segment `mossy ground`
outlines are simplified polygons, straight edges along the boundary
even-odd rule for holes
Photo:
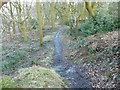
[[[67,87],[64,83],[63,78],[60,77],[53,69],[49,69],[37,66],[32,66],[34,67],[25,68],[21,68],[23,69],[18,70],[14,76],[3,76],[2,79],[2,88],[27,88],[25,87],[30,88],[63,88]]]

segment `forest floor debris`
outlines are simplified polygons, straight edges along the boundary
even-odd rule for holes
[[[119,69],[119,60],[118,52],[119,54],[118,47],[118,31],[115,31],[102,34],[99,33],[94,35],[88,36],[87,38],[79,37],[78,36],[77,40],[73,40],[72,37],[71,37],[66,34],[64,34],[68,32],[67,30],[66,32],[62,34],[60,38],[63,45],[62,44],[64,52],[63,54],[65,58],[66,57],[67,60],[71,60],[75,63],[79,65],[84,68],[84,69],[88,71],[87,74],[87,75],[91,77],[93,83],[93,87],[98,88],[112,88],[119,87],[119,75],[118,77]]]

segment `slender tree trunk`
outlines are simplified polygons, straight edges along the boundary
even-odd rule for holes
[[[50,18],[51,24],[53,30],[55,26],[55,11],[54,6],[54,2],[52,2],[50,3],[51,9],[50,11],[51,15],[51,20]]]
[[[24,42],[25,42],[29,41],[27,40],[27,36],[26,29],[24,25],[22,25],[23,27],[22,26],[24,38]]]
[[[24,38],[24,42],[25,42],[29,41],[27,39],[27,33],[25,32],[27,32],[26,28],[24,24],[25,24],[24,21],[23,19],[22,21],[22,10],[20,2],[16,4],[19,6],[17,7],[16,8],[16,9],[18,17],[18,25],[19,31],[23,34]]]
[[[12,22],[12,26],[13,32],[15,35],[16,32],[15,25],[13,12],[12,3],[10,1],[10,14],[13,21]]]
[[[41,14],[40,5],[40,4],[39,0],[36,0],[36,6],[38,19],[38,23],[40,36],[40,40],[39,41],[41,46],[43,42],[43,30],[42,32],[43,26],[43,22]]]
[[[92,17],[94,14],[93,6],[89,3],[91,2],[85,2],[85,5],[88,12]]]

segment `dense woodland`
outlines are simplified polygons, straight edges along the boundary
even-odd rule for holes
[[[89,79],[91,88],[119,88],[120,81],[119,72],[119,68],[120,62],[119,58],[118,41],[118,31],[120,27],[120,18],[118,15],[118,2],[92,2],[89,0],[86,2],[41,2],[38,0],[29,1],[25,0],[24,3],[18,0],[15,2],[10,1],[6,2],[1,2],[0,15],[1,28],[0,30],[1,36],[0,51],[1,49],[0,56],[1,54],[0,63],[0,78],[2,81],[0,84],[2,88],[68,88],[72,87],[76,88],[81,88],[81,84],[80,86],[79,83],[83,83],[83,88],[88,88],[86,83],[81,82],[83,81],[78,79],[77,84],[78,85],[74,84],[78,74],[76,72],[80,73],[80,74],[84,72],[82,78]],[[71,69],[74,65],[76,68]],[[73,83],[71,78],[71,77],[73,77]],[[75,71],[73,74],[72,70]],[[73,75],[69,75],[72,73]]]

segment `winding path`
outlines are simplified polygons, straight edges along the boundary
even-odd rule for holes
[[[59,37],[60,33],[64,31],[64,30],[68,30],[70,28],[65,27],[67,28],[62,28],[58,30],[58,31],[55,35],[53,41],[54,47],[55,47],[53,59],[53,65],[52,65],[55,69],[61,76],[65,78],[65,83],[71,88],[91,88],[90,80],[86,79],[85,76],[84,72],[82,72],[80,71],[80,67],[71,62],[72,61],[66,60],[63,56],[62,58],[62,53],[63,49],[62,51],[62,46],[60,42]]]

